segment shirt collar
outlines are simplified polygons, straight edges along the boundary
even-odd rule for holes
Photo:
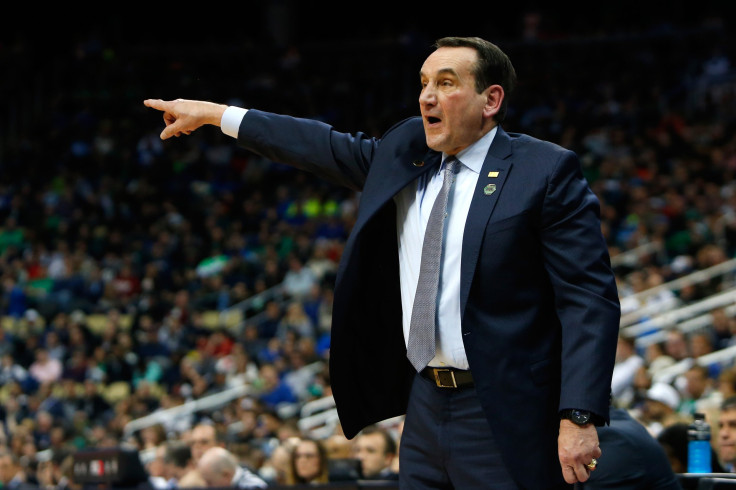
[[[477,174],[480,174],[481,169],[493,140],[497,132],[498,126],[494,126],[489,132],[484,135],[478,140],[459,152],[456,156],[462,163],[465,166]],[[443,162],[447,158],[447,154],[443,153]]]

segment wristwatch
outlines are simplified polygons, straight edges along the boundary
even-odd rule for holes
[[[600,425],[596,423],[597,417],[589,411],[585,410],[577,409],[564,409],[559,412],[560,419],[567,419],[580,426],[583,426],[589,423],[594,423],[594,425]]]

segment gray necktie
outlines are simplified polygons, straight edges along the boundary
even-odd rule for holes
[[[454,177],[460,162],[454,157],[449,157],[445,162],[445,167],[442,187],[432,207],[424,237],[419,277],[411,317],[407,356],[414,367],[419,372],[431,361],[435,354],[435,333],[437,298],[442,251],[443,237],[449,191],[454,181]]]

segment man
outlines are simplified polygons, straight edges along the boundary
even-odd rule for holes
[[[647,390],[640,421],[654,438],[658,437],[664,428],[683,421],[683,418],[678,414],[677,409],[681,400],[679,393],[674,387],[667,383],[663,382],[656,382]]]
[[[636,374],[645,364],[645,359],[636,352],[635,339],[621,334],[618,339],[616,354],[616,360],[613,371],[611,391],[617,406],[630,406],[634,400],[635,392],[634,382]]]
[[[189,472],[194,469],[193,465],[191,449],[189,445],[183,441],[167,441],[163,446],[163,453],[162,457],[163,473],[167,481],[168,485],[172,488],[177,486],[179,481]]]
[[[183,479],[186,481],[191,479],[196,481],[199,475],[197,465],[204,453],[208,450],[214,447],[222,447],[223,444],[214,425],[206,422],[200,422],[192,428],[187,441],[190,449],[191,464],[179,476],[179,480]]]
[[[732,472],[736,472],[736,395],[725,399],[720,408],[720,412],[718,424],[718,454],[720,461],[727,471]]]
[[[556,488],[587,479],[601,454],[594,424],[604,425],[607,416],[620,313],[617,290],[600,228],[599,203],[583,177],[577,157],[566,149],[522,135],[505,132],[500,126],[516,76],[509,58],[496,46],[479,38],[444,38],[421,67],[420,116],[397,123],[379,139],[339,133],[324,123],[199,101],[145,100],[145,105],[165,112],[162,139],[190,133],[205,124],[219,126],[243,147],[272,160],[289,164],[362,193],[358,215],[344,250],[336,279],[330,358],[331,385],[344,432],[349,439],[370,424],[406,413],[400,453],[401,485],[407,488],[490,488]]]
[[[624,409],[611,407],[610,425],[597,428],[602,451],[606,457],[602,458],[595,471],[583,486],[585,490],[609,489],[614,488],[621,490],[680,490],[681,486],[662,445],[636,420]]]
[[[30,477],[23,469],[17,456],[8,449],[3,447],[0,451],[0,486],[4,489],[26,489],[37,488],[34,479]]]
[[[193,427],[191,432],[189,441],[192,461],[196,464],[205,452],[209,449],[216,446],[222,446],[218,433],[214,425],[206,422],[201,422]]]
[[[709,368],[703,365],[698,364],[694,364],[683,374],[686,381],[684,388],[684,395],[678,408],[679,413],[686,417],[691,417],[696,412],[705,413],[718,410],[723,400],[722,395],[714,385],[714,380],[709,375]]]
[[[391,434],[386,429],[373,425],[366,428],[357,435],[353,447],[354,457],[360,461],[362,478],[370,480],[394,480],[398,479],[398,475],[392,471],[391,466],[397,452],[397,445]]]
[[[221,447],[214,447],[207,450],[202,456],[197,464],[197,469],[200,475],[204,480],[207,487],[230,487],[251,489],[258,488],[266,488],[266,482],[251,472],[242,467],[232,453]]]

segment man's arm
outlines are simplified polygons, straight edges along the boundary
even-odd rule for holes
[[[600,229],[599,203],[583,177],[578,160],[572,152],[563,152],[550,177],[544,207],[542,237],[546,268],[554,289],[556,307],[562,330],[562,358],[560,409],[572,408],[588,411],[602,420],[608,420],[611,380],[619,328],[620,310],[614,275],[610,267],[607,248]],[[587,464],[601,456],[596,429],[593,423],[578,425],[564,418],[560,423],[558,450],[563,475],[568,483],[587,480],[590,473]]]
[[[226,134],[236,139],[240,146],[270,160],[288,165],[312,173],[332,183],[358,191],[362,190],[378,141],[363,133],[350,134],[334,131],[332,127],[319,121],[250,110],[204,101],[179,99],[168,101],[157,99],[146,99],[143,105],[163,112],[166,126],[159,137],[167,139],[173,136],[187,135],[206,124],[219,127]]]

